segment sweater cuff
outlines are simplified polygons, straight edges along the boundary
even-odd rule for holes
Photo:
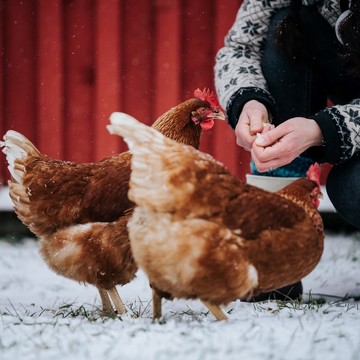
[[[241,112],[245,103],[251,100],[256,100],[260,102],[265,106],[272,117],[276,117],[276,107],[275,102],[271,95],[265,90],[257,87],[244,87],[246,88],[241,88],[232,95],[228,103],[226,111],[227,116],[227,120],[231,127],[235,129]]]
[[[337,127],[332,115],[331,108],[327,108],[310,117],[312,119],[316,121],[320,128],[323,135],[324,141],[322,146],[312,147],[306,151],[306,155],[310,156],[313,160],[321,163],[326,162],[333,164],[339,163],[341,156],[341,143],[339,138],[338,131]]]

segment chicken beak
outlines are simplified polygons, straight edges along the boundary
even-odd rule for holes
[[[200,121],[200,125],[202,129],[206,131],[207,130],[211,129],[214,125],[214,121],[217,120],[225,120],[225,115],[223,111],[217,109],[207,115],[206,119]]]
[[[216,111],[212,112],[210,116],[211,116],[213,120],[221,120],[225,121],[226,119],[225,114],[222,110],[218,109],[220,110],[214,110]]]

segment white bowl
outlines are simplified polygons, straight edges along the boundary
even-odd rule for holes
[[[271,192],[275,192],[288,185],[299,178],[297,177],[279,177],[263,176],[250,174],[246,174],[246,182],[249,184]]]

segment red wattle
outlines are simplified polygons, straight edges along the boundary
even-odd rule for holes
[[[200,123],[201,128],[205,131],[211,129],[214,125],[214,121],[212,119],[208,119],[203,121]]]

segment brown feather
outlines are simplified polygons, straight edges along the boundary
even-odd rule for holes
[[[57,231],[45,238],[40,238],[40,251],[45,261],[49,265],[52,270],[61,275],[82,283],[88,283],[108,290],[113,288],[117,285],[124,285],[134,278],[137,268],[132,256],[127,231],[127,222],[132,213],[129,212],[116,221],[111,223],[95,223],[71,226]]]
[[[25,151],[29,150],[29,156],[24,159],[16,159],[15,164],[15,170],[21,173],[23,188],[28,189],[32,216],[31,224],[36,219],[34,228],[36,236],[50,234],[58,229],[75,224],[83,224],[89,222],[104,221],[113,222],[127,209],[133,206],[127,195],[129,186],[131,153],[127,152],[115,155],[95,163],[81,163],[57,160],[42,154],[27,139],[19,144]],[[156,120],[153,127],[164,133],[164,135],[180,142],[193,146],[198,147],[201,133],[201,127],[194,124],[190,117],[191,112],[201,106],[208,106],[206,102],[198,99],[190,99],[169,110]],[[29,226],[30,222],[23,218],[25,225]]]
[[[137,270],[131,251],[126,224],[131,214],[128,210],[134,205],[128,197],[131,155],[129,152],[118,154],[98,162],[81,164],[74,162],[57,160],[40,153],[32,143],[20,134],[10,131],[5,136],[5,153],[11,153],[8,158],[13,176],[9,183],[10,196],[14,204],[15,210],[20,220],[36,235],[40,238],[40,251],[47,265],[58,274],[80,282],[93,284],[98,288],[105,308],[109,301],[105,289],[112,298],[116,285],[123,285],[132,280]],[[202,128],[192,120],[192,112],[202,107],[211,109],[210,103],[197,99],[190,99],[169,110],[156,121],[153,126],[175,140],[198,147]],[[121,312],[122,303],[117,307],[115,302],[116,309]],[[13,164],[11,162],[14,155],[18,155]]]
[[[242,182],[234,176],[219,162],[208,155],[165,138],[152,129],[130,119],[111,124],[111,132],[124,136],[133,154],[129,196],[137,206],[128,226],[134,258],[147,274],[153,287],[171,297],[197,298],[214,305],[225,304],[237,298],[247,298],[262,292],[275,289],[298,281],[312,270],[320,259],[323,249],[324,232],[322,222],[314,201],[319,192],[318,182],[301,178],[277,193],[270,193]],[[144,177],[151,181],[144,182]],[[172,159],[177,159],[176,165]]]

